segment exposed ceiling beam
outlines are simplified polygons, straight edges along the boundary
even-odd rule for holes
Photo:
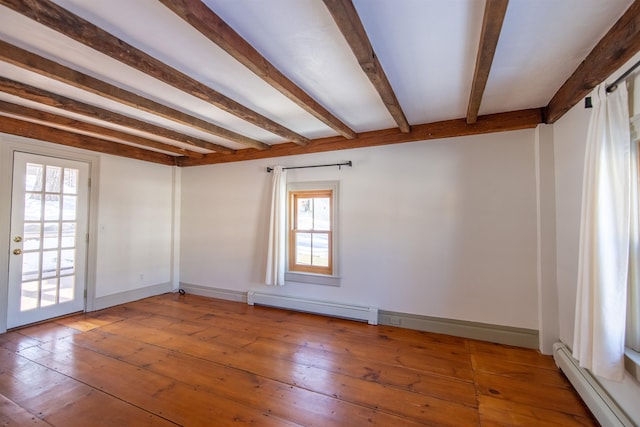
[[[602,82],[634,56],[640,49],[640,0],[635,0],[623,15],[597,44],[569,78],[560,88],[553,97],[546,108],[545,122],[549,124],[554,123],[592,91],[592,89]]]
[[[321,105],[283,74],[215,13],[200,0],[158,0],[163,4],[234,58],[306,111],[346,138],[351,139],[357,136],[355,132]]]
[[[95,106],[78,101],[31,86],[2,77],[0,77],[0,91],[25,99],[78,114],[129,128],[131,128],[208,150],[226,153],[233,152],[229,148],[180,133]]]
[[[479,110],[489,75],[506,12],[508,4],[508,0],[487,0],[485,6],[482,28],[471,91],[466,118],[468,124],[472,124],[476,122]]]
[[[77,71],[45,58],[0,40],[0,59],[6,62],[75,87],[107,98],[112,100],[191,127],[253,148],[266,149],[269,145],[221,127],[206,121],[166,106]]]
[[[388,79],[374,51],[363,25],[351,0],[323,0],[325,4],[343,35],[351,48],[359,64],[370,80],[393,118],[402,132],[410,132],[410,126]]]
[[[540,108],[480,116],[475,124],[467,124],[465,118],[412,126],[411,131],[407,133],[403,133],[397,128],[360,133],[357,138],[349,140],[339,137],[322,138],[314,140],[308,145],[303,147],[290,143],[273,145],[269,151],[260,151],[252,149],[238,150],[232,155],[209,154],[200,159],[182,158],[178,160],[178,166],[190,166],[231,162],[332,151],[384,145],[464,136],[534,128],[542,122],[542,112]]]
[[[54,143],[128,158],[152,162],[172,166],[176,164],[177,157],[136,147],[69,132],[43,125],[21,120],[15,118],[0,116],[0,132]]]
[[[0,4],[63,34],[77,41],[178,89],[203,100],[225,111],[279,136],[304,146],[309,142],[307,138],[252,110],[198,81],[175,69],[105,31],[76,15],[48,0],[0,0]]]
[[[202,158],[203,154],[172,145],[130,134],[116,130],[84,122],[71,118],[7,102],[0,100],[0,114],[4,115],[8,114],[19,119],[46,125],[70,132],[83,134],[96,137],[101,139],[114,140],[114,142],[127,142],[183,156]]]

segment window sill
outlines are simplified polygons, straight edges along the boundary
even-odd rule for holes
[[[285,281],[289,282],[293,282],[313,284],[329,286],[340,286],[341,278],[336,276],[321,275],[317,274],[308,273],[290,272],[285,272]]]
[[[625,367],[627,371],[639,381],[640,381],[640,353],[637,352],[627,347],[625,350]]]

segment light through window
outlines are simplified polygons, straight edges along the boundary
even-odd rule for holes
[[[289,270],[293,271],[333,275],[332,257],[333,211],[333,190],[313,190],[311,191],[290,191],[290,206],[291,212],[289,246]]]

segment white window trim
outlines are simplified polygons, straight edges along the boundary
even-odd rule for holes
[[[289,271],[289,262],[287,262],[287,270],[285,273],[285,282],[292,282],[332,286],[340,286],[341,277],[340,276],[340,223],[339,210],[340,202],[339,181],[315,181],[311,182],[291,182],[287,184],[287,230],[291,230],[289,205],[291,191],[320,190],[332,190],[333,196],[332,216],[334,220],[332,227],[332,233],[333,237],[332,242],[332,255],[333,275],[327,275],[294,271]],[[289,254],[289,240],[287,237],[287,244],[286,253]]]

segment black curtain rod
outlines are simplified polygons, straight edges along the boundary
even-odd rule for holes
[[[612,83],[606,87],[606,93],[610,93],[616,90],[618,85],[623,81],[640,66],[640,61],[638,61],[628,70]]]
[[[352,165],[352,161],[346,161],[348,162],[331,164],[315,165],[304,166],[290,167],[286,167],[282,170],[297,169],[309,168],[326,167],[337,166],[341,169],[341,166],[347,166],[351,167]],[[268,167],[266,168],[267,172],[272,172],[274,168]]]

